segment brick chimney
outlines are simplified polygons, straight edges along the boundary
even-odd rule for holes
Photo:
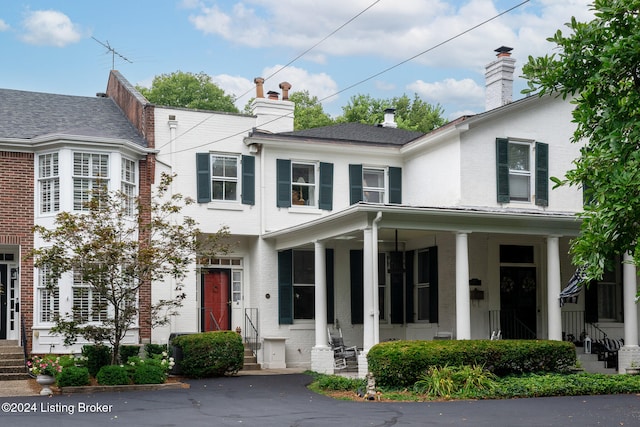
[[[280,100],[280,93],[275,91],[267,91],[267,98],[264,97],[264,78],[257,77],[253,80],[256,85],[256,96],[251,105],[251,113],[257,117],[255,128],[275,133],[293,131],[294,103],[288,100],[291,86],[288,82],[282,82],[279,86],[283,92]]]
[[[497,59],[488,64],[485,68],[485,107],[487,111],[492,109],[497,108],[512,102],[514,73],[515,67],[515,59],[511,57],[512,48],[504,46],[502,46],[495,50]]]

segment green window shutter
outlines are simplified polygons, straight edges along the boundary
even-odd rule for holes
[[[412,250],[405,252],[405,319],[406,323],[414,323],[414,263],[415,251]]]
[[[396,204],[402,204],[402,169],[398,167],[389,167],[389,203]]]
[[[390,306],[391,312],[390,319],[392,324],[404,324],[404,289],[404,276],[403,271],[404,267],[403,258],[403,253],[394,251],[390,253],[390,265],[391,269],[390,278]]]
[[[351,164],[349,166],[349,174],[350,196],[350,204],[354,204],[359,202],[363,200],[362,166],[363,165]]]
[[[210,164],[210,153],[196,153],[197,188],[197,203],[207,203],[211,201],[211,187]]]
[[[277,198],[277,207],[291,207],[291,160],[277,159]]]
[[[364,284],[363,273],[363,265],[364,259],[362,250],[350,250],[350,279],[351,301],[351,324],[363,324],[363,288]]]
[[[535,188],[535,204],[541,206],[548,206],[549,192],[549,176],[548,167],[549,157],[548,150],[549,152],[548,144],[537,142],[535,147],[536,153],[535,159],[536,165]]]
[[[279,324],[293,324],[293,252],[292,250],[286,250],[278,253],[278,296],[279,318]]]
[[[334,323],[335,316],[334,311],[334,250],[329,248],[325,250],[326,271],[326,284],[327,290],[326,294],[327,300],[327,323]]]
[[[430,303],[429,312],[429,323],[438,323],[438,318],[439,314],[438,311],[438,260],[437,247],[435,246],[429,248],[429,299]]]
[[[249,205],[255,205],[255,157],[243,155],[242,158],[242,203]]]
[[[585,286],[585,304],[584,302],[585,310],[585,322],[590,323],[594,323],[599,321],[598,314],[598,282],[594,280],[584,284],[581,286]]]
[[[325,210],[332,210],[333,190],[333,163],[323,163],[321,162],[319,166],[320,179],[319,196],[319,208]]]
[[[496,162],[497,176],[497,203],[507,203],[510,201],[509,182],[508,143],[509,145],[508,139],[498,138],[496,140],[496,156],[497,164]]]

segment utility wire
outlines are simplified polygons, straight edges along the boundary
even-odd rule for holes
[[[396,64],[357,82],[339,91],[325,97],[319,100],[320,102],[331,98],[350,89],[392,70],[414,59],[448,43],[514,10],[530,2],[530,0],[524,0],[516,5],[467,29],[429,48],[415,55]],[[187,148],[173,152],[175,154],[190,150],[195,148],[199,148],[229,139],[237,136],[246,134],[254,128],[251,128],[228,136],[193,147]],[[264,123],[268,124],[285,117],[291,116],[292,112],[275,118]],[[167,145],[168,143],[162,146],[161,148]]]

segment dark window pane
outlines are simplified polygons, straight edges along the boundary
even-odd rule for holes
[[[310,251],[294,251],[293,256],[294,272],[293,280],[295,284],[315,284],[314,265],[314,253]]]
[[[294,319],[314,319],[315,294],[315,286],[294,286],[293,290],[294,292]]]
[[[505,245],[500,245],[500,263],[534,263],[534,255],[533,246]]]

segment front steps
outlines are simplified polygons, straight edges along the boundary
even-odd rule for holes
[[[245,345],[244,350],[244,362],[242,370],[244,371],[257,370],[261,370],[261,365],[257,361],[257,357],[253,353],[253,351]]]
[[[18,340],[0,340],[0,381],[19,380],[25,380],[31,378],[27,372],[24,356],[24,351],[18,344]]]
[[[605,368],[605,361],[598,361],[598,354],[584,354],[583,348],[577,348],[577,358],[585,372],[591,373],[612,374],[617,374],[616,369],[612,368]]]

